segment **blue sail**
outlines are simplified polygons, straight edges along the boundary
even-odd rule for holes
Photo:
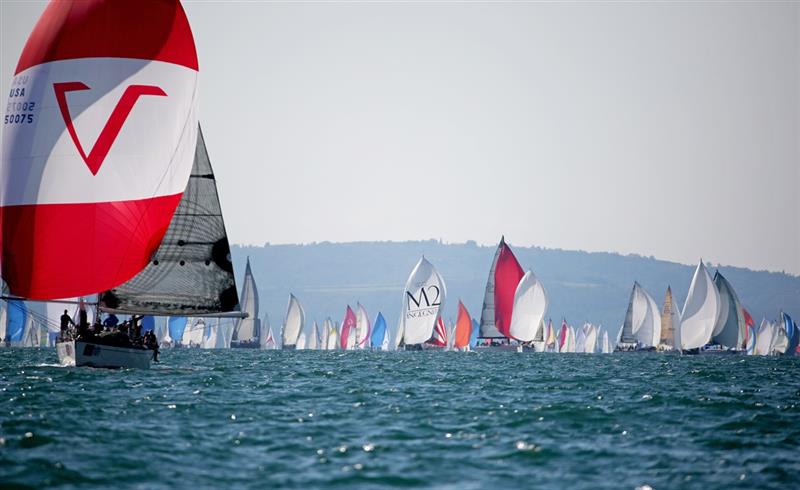
[[[175,341],[180,341],[182,338],[186,327],[187,321],[187,317],[169,317],[168,323],[168,327],[169,337]]]
[[[25,325],[27,318],[27,309],[24,302],[16,300],[11,300],[7,302],[7,322],[6,339],[11,342],[17,343],[21,341],[23,337]]]
[[[386,331],[386,323],[382,313],[379,312],[374,322],[373,329],[371,337],[371,345],[376,348],[380,349],[383,343]]]
[[[480,328],[480,325],[473,317],[472,322],[472,328],[469,343],[470,348],[474,348],[477,345]]]
[[[785,313],[782,313],[783,320],[786,333],[788,341],[788,347],[786,351],[786,355],[795,355],[795,352],[800,341],[800,332],[798,332],[797,326],[789,315]]]
[[[155,317],[150,315],[142,317],[141,321],[142,329],[142,333],[154,330],[155,324]]]

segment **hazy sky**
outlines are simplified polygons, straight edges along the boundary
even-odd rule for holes
[[[503,232],[512,244],[643,254],[686,263],[704,259],[725,264],[800,273],[800,3],[433,3],[354,3],[184,2],[198,46],[201,74],[201,120],[218,181],[231,242],[245,244],[438,238],[451,242],[495,243]],[[6,94],[20,51],[45,3],[2,1],[2,94]]]

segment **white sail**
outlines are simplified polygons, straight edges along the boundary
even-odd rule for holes
[[[310,330],[307,337],[306,348],[310,350],[318,350],[318,326],[316,321],[314,321]]]
[[[303,329],[305,316],[303,309],[296,297],[291,293],[288,304],[286,316],[282,333],[282,345],[285,347],[296,345]]]
[[[390,339],[389,340],[389,350],[393,351],[398,350],[402,340],[403,334],[403,313],[401,310],[397,323],[390,328],[388,326]]]
[[[574,348],[574,352],[579,353],[584,353],[585,351],[586,332],[582,327],[576,331],[575,345]]]
[[[714,277],[714,282],[718,289],[720,296],[720,305],[719,316],[712,335],[713,340],[717,343],[726,347],[734,349],[742,349],[744,341],[746,325],[745,324],[744,311],[734,290],[731,284],[717,271]]]
[[[607,330],[603,328],[602,341],[602,347],[601,352],[605,354],[609,354],[613,351],[612,350],[609,339],[609,334]]]
[[[701,260],[695,271],[683,309],[681,327],[680,332],[681,348],[686,350],[700,348],[709,342],[719,315],[720,297],[717,288]]]
[[[537,334],[541,332],[541,340],[544,341],[543,328],[543,319],[546,313],[548,302],[546,291],[533,272],[529,270],[523,276],[518,284],[515,292],[509,332],[512,338],[525,342],[532,341],[537,338]]]
[[[652,297],[639,283],[635,281],[631,294],[624,324],[620,334],[619,342],[623,344],[635,344],[640,347],[656,347],[660,341],[661,331],[661,317],[660,310]]]
[[[643,287],[642,291],[646,298],[648,305],[646,317],[641,327],[637,333],[637,338],[641,346],[646,347],[655,347],[659,345],[661,337],[661,314],[660,309],[654,299]]]
[[[408,279],[404,290],[402,306],[402,318],[401,325],[403,340],[406,345],[420,344],[430,339],[441,308],[445,304],[446,288],[444,281],[431,263],[422,257],[412,271]]]
[[[307,345],[307,334],[305,331],[301,331],[297,338],[295,345],[295,349],[298,350],[305,350]]]
[[[577,352],[576,347],[576,334],[575,329],[571,326],[569,326],[568,329],[569,332],[566,352],[574,353]]]
[[[789,345],[789,340],[786,331],[783,327],[783,322],[780,318],[777,323],[771,323],[772,327],[772,338],[771,347],[769,351],[770,355],[782,355],[786,353]]]
[[[217,343],[218,329],[216,325],[211,324],[205,325],[204,323],[205,329],[202,344],[202,349],[212,349],[216,348]]]
[[[5,347],[5,342],[7,330],[7,308],[6,301],[0,300],[0,347]]]
[[[339,337],[338,330],[333,322],[328,318],[326,322],[328,333],[326,349],[329,350],[336,350],[339,342]]]
[[[773,344],[773,338],[774,330],[769,322],[763,319],[760,325],[756,332],[756,344],[753,353],[755,355],[770,355]]]
[[[348,336],[346,346],[346,350],[355,350],[357,345],[356,336],[357,333],[355,328],[351,328],[348,333]]]
[[[240,301],[240,306],[242,313],[246,313],[247,317],[236,320],[236,324],[234,328],[232,340],[248,342],[258,340],[260,332],[259,307],[259,300],[258,293],[248,257],[247,259],[242,290]]]
[[[367,312],[363,306],[359,303],[357,304],[356,313],[356,348],[361,349],[368,348],[370,345],[370,339],[371,327]]]
[[[198,347],[204,345],[205,330],[206,326],[204,320],[200,318],[193,322],[191,318],[187,320],[187,327],[185,328],[183,336],[180,343],[185,346],[196,346]]]
[[[584,353],[595,353],[597,348],[597,342],[598,334],[597,327],[588,323],[583,326],[584,336]]]
[[[272,348],[275,342],[269,320],[268,314],[265,314],[263,321],[261,323],[259,331],[259,348],[264,349]]]

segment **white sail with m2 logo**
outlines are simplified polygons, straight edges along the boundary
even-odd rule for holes
[[[422,257],[412,271],[406,284],[403,296],[403,303],[401,317],[401,329],[405,345],[421,344],[431,338],[433,330],[446,296],[446,287],[444,281],[435,268],[429,261]]]

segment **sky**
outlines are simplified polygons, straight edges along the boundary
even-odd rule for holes
[[[198,48],[201,78],[200,115],[231,243],[248,244],[336,241],[438,239],[448,242],[496,243],[502,233],[511,244],[637,254],[684,263],[709,262],[800,274],[800,3],[492,2],[343,2],[321,3],[184,1]],[[0,0],[0,82],[6,94],[21,50],[45,3]]]

